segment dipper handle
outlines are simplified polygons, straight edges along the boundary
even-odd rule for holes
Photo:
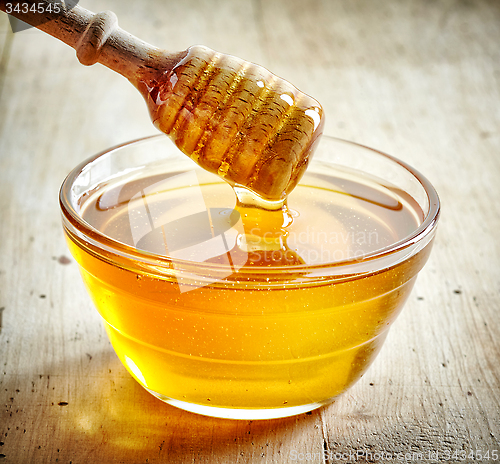
[[[162,50],[130,34],[119,27],[116,15],[110,11],[101,12],[96,14],[78,5],[70,9],[60,1],[49,0],[25,1],[15,1],[0,0],[0,9],[32,26],[37,28],[60,40],[75,49],[79,61],[87,67],[98,62],[129,79],[134,82],[138,76],[161,66],[165,69],[173,67],[183,53],[167,54]]]

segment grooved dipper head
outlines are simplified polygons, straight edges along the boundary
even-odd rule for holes
[[[292,85],[261,67],[232,56],[221,54],[202,46],[195,46],[190,48],[182,59],[170,70],[139,82],[138,87],[147,99],[153,121],[157,128],[171,137],[180,149],[205,169],[218,174],[232,184],[241,185],[253,191],[263,198],[271,201],[282,200],[298,183],[307,166],[323,128],[323,110],[318,102],[300,91]]]

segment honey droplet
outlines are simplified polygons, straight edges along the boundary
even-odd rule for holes
[[[227,173],[228,172],[230,168],[230,164],[226,162],[222,162],[219,168],[218,169],[218,175],[223,178],[226,177]]]

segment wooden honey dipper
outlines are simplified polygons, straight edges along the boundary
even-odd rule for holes
[[[318,102],[262,67],[232,56],[221,54],[202,46],[194,46],[183,52],[168,53],[137,38],[120,28],[115,14],[109,11],[95,14],[79,6],[69,9],[58,1],[10,2],[9,9],[5,0],[0,0],[0,9],[57,38],[74,48],[80,62],[85,65],[100,63],[126,77],[145,97],[153,122],[158,129],[171,137],[179,149],[203,168],[222,177],[231,184],[246,187],[267,201],[282,202],[299,181],[307,166],[323,128],[323,110]],[[38,6],[23,13],[24,3]],[[17,12],[13,7],[16,3],[20,5]]]

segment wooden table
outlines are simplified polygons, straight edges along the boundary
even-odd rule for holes
[[[379,357],[364,378],[333,404],[306,415],[271,421],[234,421],[211,419],[178,410],[156,400],[134,381],[117,360],[63,240],[58,203],[58,189],[66,174],[81,160],[116,143],[155,133],[141,96],[126,80],[99,65],[87,69],[78,63],[72,49],[34,29],[12,34],[6,14],[0,13],[0,307],[2,311],[0,342],[0,462],[13,463],[148,463],[431,462],[500,462],[500,239],[500,3],[496,0],[323,0],[151,0],[147,2],[123,0],[81,0],[81,5],[93,11],[115,10],[123,28],[149,42],[177,52],[197,43],[262,64],[322,102],[327,114],[326,134],[348,139],[391,153],[415,166],[434,183],[442,199],[443,213],[433,253]]]

